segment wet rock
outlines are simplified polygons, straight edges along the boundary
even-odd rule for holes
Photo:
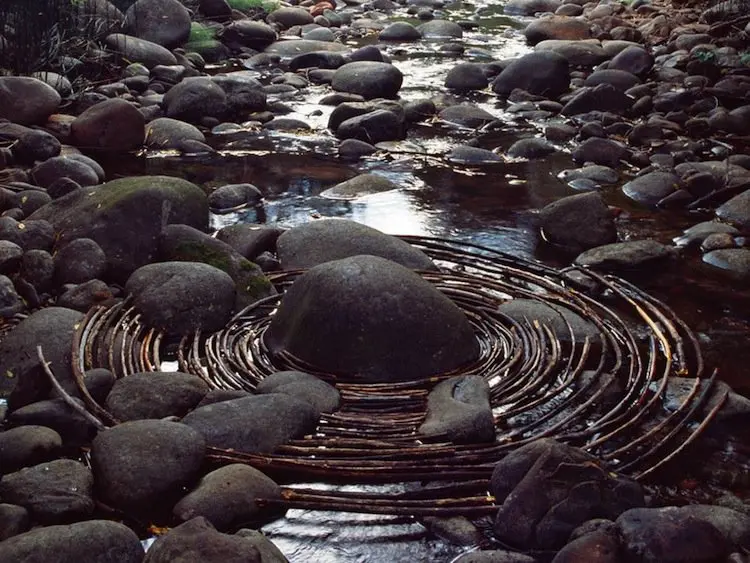
[[[327,198],[344,200],[355,199],[368,195],[398,189],[398,186],[383,176],[375,174],[361,174],[325,190],[320,195]]]
[[[255,225],[247,223],[239,223],[221,228],[216,235],[217,239],[228,244],[248,260],[252,260],[260,254],[267,251],[275,251],[276,243],[277,239],[284,231],[280,228],[263,225]]]
[[[323,69],[337,69],[342,66],[347,62],[346,58],[341,53],[325,51],[317,52],[303,53],[292,58],[289,62],[289,66],[290,70],[295,71],[302,69],[312,68]]]
[[[340,52],[349,50],[348,46],[338,43],[301,39],[297,40],[283,40],[275,42],[265,49],[265,54],[278,55],[284,58],[290,58],[303,53],[322,51],[333,51]],[[382,63],[382,55],[380,59]],[[380,52],[375,48],[376,51]]]
[[[238,535],[231,535],[220,533],[204,517],[196,517],[170,530],[167,534],[160,537],[152,546],[147,553],[143,563],[170,563],[183,560],[196,560],[205,563],[262,563],[260,552],[253,541]]]
[[[39,464],[56,458],[62,447],[62,440],[59,434],[52,429],[42,426],[29,425],[10,429],[0,433],[0,457],[3,461],[0,473],[10,473],[16,471],[20,468]]]
[[[39,164],[32,169],[32,175],[36,183],[40,186],[44,188],[51,186],[54,182],[63,177],[67,177],[82,186],[92,186],[99,183],[99,178],[94,169],[86,163],[68,156],[58,156],[49,159]]]
[[[622,186],[622,190],[625,195],[635,201],[647,205],[656,205],[657,203],[680,187],[680,180],[676,175],[670,172],[660,171],[654,171],[635,178]]]
[[[271,479],[256,469],[244,464],[231,464],[206,474],[196,487],[176,504],[173,510],[175,517],[181,521],[187,521],[199,516],[203,517],[218,530],[228,531],[257,520],[269,511],[258,506],[256,499],[279,499],[281,495],[280,487]]]
[[[178,47],[188,40],[190,33],[191,18],[187,9],[177,0],[138,0],[126,11],[125,28],[129,33],[141,39],[149,41],[168,48]]]
[[[24,281],[32,285],[37,292],[41,294],[50,290],[52,285],[54,273],[54,262],[52,257],[46,250],[29,250],[23,255],[19,274]]]
[[[228,112],[227,97],[223,89],[208,77],[188,77],[170,89],[164,97],[164,104],[167,117],[190,122],[199,122],[206,117],[222,118]]]
[[[261,51],[277,40],[277,35],[274,29],[270,26],[262,22],[255,21],[248,19],[242,19],[231,23],[225,27],[221,33],[221,39],[226,42],[236,43],[249,48]]]
[[[377,148],[371,144],[357,139],[345,139],[340,143],[338,151],[339,157],[345,160],[352,161],[357,160],[364,156],[372,154],[376,152]]]
[[[735,279],[742,281],[746,281],[750,280],[750,249],[746,248],[727,248],[708,252],[703,255],[703,262],[715,268],[725,274]]]
[[[539,222],[543,237],[548,242],[577,252],[616,241],[617,233],[612,215],[600,195],[594,192],[565,197],[546,206],[539,212]]]
[[[408,22],[393,22],[379,33],[379,39],[383,41],[412,41],[422,39],[422,33],[416,28]]]
[[[582,179],[589,180],[599,185],[608,185],[617,183],[619,180],[619,175],[616,170],[606,166],[598,165],[590,165],[575,169],[567,169],[562,171],[557,177],[564,182],[569,183]]]
[[[0,543],[0,562],[4,563],[54,561],[64,563],[83,561],[87,563],[141,563],[144,555],[144,550],[137,535],[123,524],[102,520],[92,520],[73,524],[43,527],[18,535]]]
[[[598,70],[589,75],[584,82],[585,86],[595,86],[603,84],[609,84],[622,93],[637,85],[641,82],[637,76],[623,70],[608,69]]]
[[[248,183],[240,184],[229,184],[219,187],[210,194],[208,198],[209,208],[215,213],[224,213],[235,210],[242,207],[259,204],[262,199],[262,192],[255,186]]]
[[[418,433],[428,437],[446,437],[450,442],[462,444],[495,442],[495,425],[490,402],[489,385],[481,376],[459,376],[438,383],[428,395],[426,419],[419,428]]]
[[[366,99],[381,98],[395,98],[403,82],[403,75],[396,67],[387,63],[368,61],[358,61],[343,65],[335,72],[331,85],[334,90],[361,95]]]
[[[177,261],[150,264],[141,267],[129,277],[125,287],[126,293],[133,297],[133,306],[142,314],[144,322],[153,327],[157,327],[176,335],[183,335],[198,330],[209,332],[223,328],[231,316],[235,302],[235,284],[229,274],[206,263]]]
[[[19,222],[9,216],[4,217],[0,217],[0,240],[8,240],[18,245],[26,251],[36,249],[47,250],[51,250],[56,237],[55,231],[52,225],[46,220],[39,220],[27,218],[23,222]]]
[[[654,63],[654,58],[647,50],[639,46],[634,45],[625,48],[612,58],[607,67],[610,70],[615,70],[624,71],[641,78],[646,77],[650,72]]]
[[[477,90],[483,90],[488,87],[489,81],[485,72],[483,65],[475,63],[463,62],[453,67],[446,76],[444,84],[446,88],[460,91]]]
[[[720,206],[716,210],[716,216],[720,219],[728,222],[742,230],[750,230],[750,190],[746,190]]]
[[[265,111],[267,104],[267,97],[260,83],[247,71],[236,71],[229,73],[213,76],[212,81],[223,89],[226,96],[226,105],[228,114],[237,118],[242,118],[251,112]]]
[[[594,324],[567,308],[530,299],[516,298],[499,305],[497,311],[519,323],[524,324],[538,322],[550,329],[561,342],[570,342],[574,341],[580,345],[587,339],[593,344],[600,342],[601,335],[598,328]]]
[[[652,240],[639,240],[614,243],[590,249],[579,255],[575,260],[577,264],[599,270],[614,271],[632,270],[642,268],[646,268],[675,256],[672,248]]]
[[[461,311],[448,299],[418,275],[395,263],[373,256],[356,256],[317,266],[299,278],[286,294],[264,338],[266,344],[274,353],[286,351],[316,367],[337,374],[356,375],[368,381],[395,381],[417,379],[451,370],[465,364],[476,356],[477,344],[472,331]],[[279,238],[279,248],[286,234]],[[382,307],[386,307],[389,313],[385,316]],[[383,302],[382,295],[390,296]]]
[[[117,33],[107,36],[105,42],[109,48],[120,54],[123,58],[131,63],[138,62],[143,64],[149,69],[159,65],[172,65],[177,64],[177,59],[169,50],[153,42],[120,33]]]
[[[234,284],[236,292],[235,308],[239,310],[261,298],[275,294],[275,289],[257,265],[246,259],[227,244],[191,227],[184,225],[170,225],[163,230],[160,237],[160,253],[164,260],[204,263],[211,266],[229,275]]]
[[[618,114],[623,114],[632,107],[634,100],[610,84],[600,84],[594,87],[586,87],[579,89],[573,97],[565,104],[560,113],[565,116],[572,116],[597,111],[610,112]]]
[[[462,555],[455,559],[453,563],[537,563],[537,560],[533,557],[516,552],[501,550],[484,550],[480,551],[473,551]]]
[[[208,392],[208,385],[198,376],[177,372],[149,372],[132,374],[116,381],[106,400],[106,407],[115,418],[121,421],[149,419],[160,419],[172,416],[182,417],[198,404]]]
[[[577,133],[577,129],[569,125],[560,123],[554,123],[546,126],[544,132],[545,137],[552,142],[558,142],[560,143],[570,141]]]
[[[618,167],[622,161],[627,160],[630,154],[629,150],[623,144],[613,140],[596,137],[590,137],[573,150],[572,156],[575,161],[583,163],[590,162],[614,168]]]
[[[495,465],[490,484],[490,490],[501,504],[494,526],[494,531],[502,541],[522,549],[559,549],[565,544],[572,531],[586,520],[599,517],[613,519],[625,511],[644,504],[643,490],[637,483],[611,473],[592,456],[579,449],[558,443],[550,439],[541,439],[524,446],[509,454]]]
[[[145,128],[145,145],[150,148],[159,149],[177,149],[184,140],[192,140],[200,142],[205,142],[205,137],[201,131],[195,126],[176,119],[162,117],[149,122]]]
[[[539,12],[550,12],[554,13],[560,6],[562,2],[559,0],[510,0],[503,8],[504,13],[512,15],[518,15],[531,16]]]
[[[726,507],[713,505],[698,504],[680,507],[680,511],[690,516],[709,523],[715,527],[731,545],[733,550],[745,550],[750,544],[750,516],[736,510]]]
[[[539,43],[535,46],[535,51],[542,52],[549,51],[554,52],[565,58],[571,67],[591,67],[599,64],[607,60],[608,56],[599,41],[589,40],[546,40]]]
[[[40,523],[53,524],[75,519],[82,519],[92,514],[94,509],[93,490],[93,476],[87,467],[76,461],[65,459],[59,459],[23,469],[14,473],[4,475],[0,483],[0,497],[6,502],[22,506],[28,510],[35,521]]]
[[[493,91],[500,96],[507,96],[515,89],[521,89],[533,94],[554,98],[568,90],[570,82],[570,73],[567,59],[561,55],[550,51],[541,51],[527,54],[511,62],[496,78],[492,84]]]
[[[44,426],[54,430],[62,437],[64,447],[79,447],[90,442],[96,432],[96,428],[76,410],[62,399],[52,399],[35,402],[12,411],[8,418],[9,422],[17,426],[28,425],[35,425]],[[74,399],[83,408],[82,400]]]
[[[80,238],[70,242],[56,252],[54,258],[54,273],[57,283],[61,285],[68,283],[78,284],[102,277],[106,271],[107,261],[105,253],[95,241],[87,238]]]
[[[467,165],[482,165],[498,163],[504,161],[501,157],[495,153],[489,150],[465,145],[458,145],[451,150],[446,156],[447,160],[452,163]]]
[[[57,300],[57,306],[71,309],[85,313],[96,304],[106,301],[114,297],[113,293],[106,283],[98,279],[94,279],[75,286],[64,292]]]
[[[302,37],[303,39],[323,41],[332,42],[336,40],[336,36],[332,30],[327,27],[318,27],[303,34]]]
[[[442,110],[439,114],[439,118],[445,121],[466,127],[473,128],[478,128],[488,124],[496,120],[495,116],[483,109],[473,104],[463,103],[462,104],[452,105]]]
[[[305,9],[297,7],[281,7],[271,12],[266,19],[270,24],[277,23],[287,29],[297,25],[302,26],[308,24],[313,23],[313,16]]]
[[[46,193],[42,191],[29,189],[22,191],[17,194],[17,199],[21,210],[25,216],[28,216],[41,207],[53,199]]]
[[[39,130],[29,130],[28,132],[20,136],[14,144],[12,148],[13,154],[18,162],[31,164],[37,161],[43,161],[60,155],[61,145],[59,140],[48,132]]]
[[[597,530],[573,540],[560,550],[555,556],[551,563],[621,563],[619,540],[616,534],[611,531],[603,530]]]
[[[473,546],[481,544],[484,540],[484,536],[474,524],[467,518],[463,516],[443,517],[437,517],[427,516],[422,519],[422,523],[431,534],[443,540],[455,545]]]
[[[368,254],[388,259],[409,268],[420,270],[435,270],[435,266],[425,254],[397,238],[353,221],[337,219],[323,219],[305,224],[289,230],[280,236],[277,243],[278,255],[284,269],[307,269],[319,264],[352,256]]]
[[[542,158],[557,151],[553,145],[544,139],[535,137],[531,138],[521,139],[513,143],[507,152],[508,156],[515,158],[522,158],[531,160]]]
[[[42,81],[35,78],[15,76],[1,76],[0,81],[0,119],[7,119],[17,124],[26,125],[44,123],[51,114],[57,111],[61,100],[60,94],[53,88]]]
[[[21,534],[29,530],[31,525],[29,513],[26,509],[20,506],[6,503],[0,503],[0,542],[13,536]],[[0,544],[0,557],[2,557],[3,548]]]
[[[405,133],[403,119],[391,110],[379,109],[373,111],[347,119],[340,124],[336,130],[336,136],[342,139],[355,139],[373,144],[384,141],[403,139]]]
[[[318,419],[318,414],[312,405],[302,399],[279,393],[273,393],[228,400],[200,407],[191,412],[183,419],[183,423],[201,434],[209,446],[254,453],[270,453],[290,440],[300,438],[314,429]]]
[[[96,187],[77,191],[55,200],[33,214],[31,219],[47,219],[52,223],[59,238],[60,245],[77,238],[90,238],[98,243],[107,256],[109,274],[122,281],[138,267],[151,262],[156,258],[158,242],[157,238],[164,225],[173,223],[190,225],[200,230],[208,230],[208,208],[206,195],[202,189],[195,185],[179,178],[160,176],[142,176],[115,180]]]
[[[255,389],[256,394],[280,393],[285,394],[305,401],[315,408],[318,413],[331,413],[339,408],[341,398],[337,389],[331,385],[310,374],[297,371],[284,371],[271,374],[262,380]]]
[[[22,312],[25,308],[25,304],[15,288],[11,279],[4,275],[0,275],[0,317],[5,318],[9,318],[18,313]]]
[[[523,32],[529,45],[535,45],[545,40],[555,39],[556,40],[581,40],[591,38],[590,24],[583,20],[575,18],[563,16],[552,16],[538,19],[530,23]]]
[[[664,508],[635,508],[623,513],[616,521],[618,531],[622,539],[622,544],[629,557],[648,563],[707,563],[715,561],[723,561],[729,551],[728,543],[718,530],[711,524],[688,514],[675,507]]]
[[[728,233],[712,233],[706,237],[700,247],[702,252],[706,252],[721,249],[732,248],[736,246],[734,237]]]
[[[193,482],[202,466],[206,443],[200,433],[183,424],[159,420],[142,420],[123,423],[97,435],[91,446],[92,465],[99,495],[106,502],[117,508],[140,510],[152,509],[156,503],[167,503],[181,494],[183,487]],[[158,451],[159,456],[152,455]]]
[[[0,380],[0,397],[7,398],[12,410],[47,397],[50,387],[50,383],[39,362],[36,347],[41,345],[45,358],[51,365],[57,379],[67,391],[75,388],[71,367],[71,353],[73,337],[77,323],[82,319],[83,315],[79,312],[57,307],[48,307],[35,312],[18,324],[0,343],[0,363],[3,367],[4,376]]]
[[[438,19],[435,19],[418,26],[418,30],[424,38],[463,38],[463,29],[457,23],[450,21]]]

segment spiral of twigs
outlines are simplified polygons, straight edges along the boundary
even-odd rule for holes
[[[492,499],[482,492],[495,463],[510,451],[539,438],[551,437],[583,448],[606,462],[610,468],[642,481],[654,476],[700,435],[725,402],[726,394],[716,397],[715,373],[706,378],[698,342],[684,323],[668,307],[624,280],[577,268],[559,270],[471,244],[421,237],[402,237],[429,255],[441,268],[436,272],[422,272],[425,278],[462,308],[473,326],[481,349],[479,359],[459,370],[418,381],[370,384],[356,383],[344,374],[325,373],[288,354],[272,356],[261,339],[284,292],[303,271],[280,272],[271,277],[280,294],[261,300],[240,312],[219,333],[185,335],[177,346],[176,357],[180,371],[201,376],[211,388],[252,390],[264,377],[276,371],[294,369],[312,373],[334,384],[343,396],[341,410],[322,416],[315,433],[283,446],[271,455],[211,449],[215,461],[248,463],[262,469],[290,473],[307,480],[370,482],[428,481],[462,483],[433,489],[433,496],[454,495],[428,502],[413,495],[365,498],[313,491],[288,490],[283,503],[293,506],[410,514],[483,514],[492,510]],[[121,377],[138,372],[158,371],[165,356],[166,335],[143,324],[137,311],[126,301],[113,306],[91,310],[78,330],[74,353],[75,370],[81,383],[84,369],[107,367]],[[437,381],[460,374],[477,374],[488,380],[497,431],[494,443],[457,445],[442,437],[424,439],[416,431],[424,419],[427,395]],[[514,320],[497,309],[502,303],[519,298],[535,300],[578,315],[596,327],[600,335],[576,340],[576,331],[566,320],[563,333],[534,319]],[[691,378],[692,387],[669,413],[662,407],[673,377]],[[112,423],[116,420],[88,396],[91,411]]]

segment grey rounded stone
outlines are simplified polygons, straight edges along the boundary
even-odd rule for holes
[[[673,248],[652,240],[639,240],[614,243],[590,249],[579,255],[575,260],[577,264],[599,270],[616,271],[645,268],[673,257],[674,253]]]
[[[175,119],[165,117],[155,119],[147,124],[145,130],[145,145],[151,148],[164,149],[174,149],[179,147],[180,143],[186,140],[193,140],[201,142],[205,142],[205,137],[201,131],[195,126],[185,122]]]
[[[368,61],[358,61],[343,65],[334,73],[331,85],[334,90],[361,95],[366,99],[381,98],[395,98],[403,82],[403,74],[394,66],[387,63]]]
[[[568,90],[570,83],[570,73],[568,60],[562,55],[549,51],[540,51],[527,54],[512,62],[497,76],[492,85],[492,89],[496,94],[507,97],[514,89],[521,89],[533,94],[554,98]]]
[[[177,372],[148,372],[132,374],[117,380],[106,398],[106,407],[113,416],[121,421],[148,419],[160,419],[172,416],[182,417],[198,404],[208,392],[208,386],[199,376]]]
[[[73,283],[78,284],[102,277],[106,271],[107,265],[107,258],[104,252],[96,242],[87,238],[81,238],[70,242],[55,253],[54,260],[55,278],[59,284]]]
[[[0,474],[13,472],[21,468],[38,464],[42,462],[51,460],[56,458],[62,447],[62,440],[59,434],[50,428],[42,426],[29,425],[10,429],[0,433],[0,457],[3,461]]]
[[[549,242],[579,252],[586,249],[614,242],[617,237],[617,233],[613,217],[601,196],[594,192],[565,197],[546,206],[539,212],[539,221],[543,238]]]
[[[178,47],[187,41],[190,34],[191,24],[191,16],[187,9],[177,0],[138,0],[127,9],[125,20],[125,26],[131,34],[145,40],[170,48]]]
[[[255,392],[259,394],[276,393],[283,393],[303,400],[309,403],[320,413],[331,413],[339,408],[341,400],[340,394],[335,387],[310,374],[297,371],[283,371],[271,374],[265,378],[257,385]]]
[[[12,122],[23,125],[42,123],[53,113],[57,110],[61,101],[61,96],[56,90],[44,82],[35,78],[16,76],[1,76],[0,81],[0,118],[7,119]]]

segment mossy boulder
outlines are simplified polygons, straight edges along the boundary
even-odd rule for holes
[[[153,261],[157,254],[159,233],[166,224],[185,224],[200,230],[207,230],[209,213],[206,195],[200,187],[183,179],[164,176],[142,176],[119,179],[96,186],[75,191],[55,200],[36,211],[30,218],[47,220],[53,225],[58,239],[58,247],[78,238],[89,238],[98,243],[107,256],[108,273],[113,279],[124,281],[128,275],[138,268]]]

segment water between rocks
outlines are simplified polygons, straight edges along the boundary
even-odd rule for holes
[[[332,108],[316,103],[331,89],[313,85],[293,96],[279,99],[294,110],[288,117],[300,119],[312,125],[312,131],[300,133],[261,132],[249,130],[214,136],[208,141],[220,151],[218,156],[179,156],[167,153],[151,153],[106,163],[109,178],[132,174],[164,174],[183,177],[209,189],[228,183],[251,182],[265,193],[263,207],[212,217],[214,229],[241,221],[293,226],[322,216],[352,219],[392,234],[424,235],[469,241],[518,256],[565,266],[572,258],[546,246],[532,224],[536,211],[549,202],[576,192],[555,177],[561,170],[576,167],[566,151],[532,162],[507,161],[479,168],[455,166],[444,158],[449,149],[473,139],[476,145],[502,154],[518,138],[538,134],[541,124],[514,121],[514,116],[504,111],[505,105],[491,94],[473,94],[464,97],[502,119],[504,126],[485,132],[451,126],[440,121],[411,127],[407,140],[383,144],[387,150],[351,164],[336,158],[336,140],[325,127]],[[468,549],[439,540],[412,518],[292,510],[283,518],[262,529],[292,562],[449,561]],[[709,364],[720,368],[723,378],[739,392],[750,390],[742,368],[750,362],[750,297],[732,288],[700,267],[700,256],[685,255],[670,272],[656,272],[637,282],[669,305],[696,331]],[[478,27],[463,34],[464,62],[515,57],[530,50],[520,32],[525,23],[502,16],[502,6],[488,2],[449,4],[446,19],[473,21]],[[379,44],[405,76],[400,95],[407,100],[448,94],[442,84],[447,73],[460,59],[439,50],[446,40],[424,40],[418,43]],[[623,209],[617,225],[621,240],[653,238],[668,244],[685,228],[706,218],[692,213],[643,210],[629,204],[615,184],[602,192],[609,204]],[[400,186],[398,190],[342,201],[320,196],[325,189],[365,171],[382,174]],[[351,44],[355,47],[376,41],[372,37]],[[393,493],[404,489],[399,485],[392,485]]]

